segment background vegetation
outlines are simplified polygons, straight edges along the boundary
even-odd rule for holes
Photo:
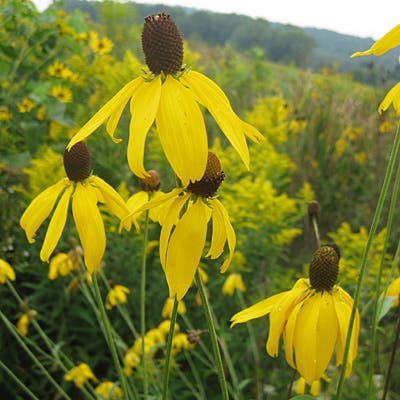
[[[356,282],[358,268],[393,137],[396,120],[391,111],[378,117],[377,105],[398,71],[387,63],[348,62],[346,57],[354,51],[369,47],[371,40],[345,37],[330,32],[279,25],[236,15],[226,15],[131,3],[69,1],[57,4],[40,14],[29,1],[0,0],[0,242],[0,256],[15,268],[17,275],[15,286],[26,305],[20,308],[6,286],[0,286],[1,310],[14,324],[27,308],[37,311],[37,320],[56,344],[73,360],[87,362],[100,379],[116,380],[105,344],[96,324],[96,317],[75,285],[77,277],[74,273],[52,280],[47,279],[48,265],[40,262],[39,251],[45,229],[40,229],[36,243],[29,246],[18,222],[23,210],[34,196],[63,176],[62,153],[70,137],[101,105],[144,68],[140,39],[143,15],[165,11],[173,16],[185,38],[185,62],[214,79],[224,90],[238,114],[261,131],[268,138],[263,144],[251,147],[251,171],[244,171],[237,156],[225,143],[212,119],[206,116],[210,142],[228,176],[218,192],[231,217],[238,239],[238,250],[230,270],[241,274],[247,290],[230,296],[221,292],[226,276],[219,274],[217,262],[205,261],[202,267],[208,275],[207,289],[218,323],[218,333],[226,345],[236,373],[238,399],[283,399],[292,376],[282,354],[275,360],[265,354],[264,347],[268,329],[266,318],[252,322],[255,351],[251,351],[249,333],[245,325],[230,330],[228,323],[231,315],[247,305],[292,286],[295,279],[304,275],[316,245],[307,215],[307,203],[314,198],[320,205],[319,228],[323,242],[336,241],[342,249],[340,280],[343,287],[352,294]],[[139,276],[142,235],[133,232],[118,234],[118,221],[108,217],[107,222],[107,250],[104,261],[106,279],[131,288],[126,309],[135,325],[139,320]],[[127,109],[116,133],[124,141],[117,145],[111,142],[102,127],[88,139],[95,173],[117,188],[125,198],[140,189],[136,178],[130,173],[125,159],[128,125]],[[205,398],[188,384],[200,378],[209,399],[218,399],[219,389],[205,347],[209,345],[207,335],[201,335],[204,345],[177,354],[171,385],[172,399]],[[368,369],[369,338],[363,327],[369,326],[368,297],[385,239],[384,227],[374,241],[361,311],[363,321],[359,355],[346,387],[346,399],[361,399],[366,393],[365,379]],[[41,399],[55,399],[53,389],[3,326],[0,331],[0,358]],[[163,321],[162,308],[168,293],[158,258],[157,244],[159,227],[151,224],[148,254],[147,313],[149,330]],[[174,180],[160,148],[155,131],[147,142],[146,167],[159,170],[163,192],[173,188]],[[395,314],[391,312],[381,323],[379,354],[375,372],[378,392],[393,338]],[[206,329],[194,287],[185,298],[187,311],[177,319],[182,329]],[[25,399],[20,390],[2,370],[0,376],[0,398]],[[126,349],[133,344],[134,338],[116,310],[111,310],[110,317]],[[44,357],[50,371],[74,399],[82,398],[81,392],[63,379],[63,372]],[[76,247],[76,233],[71,223],[57,249],[66,253]],[[333,383],[323,385],[324,398],[329,398],[337,373],[333,366],[329,373]],[[42,346],[42,340],[32,328],[28,335],[30,342]],[[393,379],[391,389],[394,400],[400,391],[399,382]],[[392,250],[391,246],[384,262],[390,265]],[[399,376],[400,367],[397,363],[392,376]],[[393,237],[398,237],[399,227],[394,227]],[[139,373],[133,376],[140,386]]]

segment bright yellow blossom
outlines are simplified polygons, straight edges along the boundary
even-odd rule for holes
[[[161,315],[165,319],[170,319],[172,315],[172,311],[174,302],[174,298],[167,298],[164,304]],[[179,300],[181,301],[178,301],[178,305],[177,312],[182,315],[186,314],[186,306],[183,300]]]
[[[26,97],[25,97],[17,104],[20,113],[26,113],[30,111],[35,105],[35,103]]]
[[[90,156],[85,144],[82,142],[64,153],[64,165],[68,178],[64,178],[46,189],[33,200],[23,214],[20,220],[20,225],[24,229],[29,243],[33,243],[36,232],[41,225],[54,209],[40,253],[41,260],[47,262],[58,243],[65,225],[70,201],[72,198],[72,212],[74,220],[83,249],[85,264],[89,273],[93,273],[100,263],[104,253],[106,244],[106,238],[103,221],[97,203],[104,203],[110,211],[120,219],[124,218],[129,212],[123,200],[115,190],[102,179],[91,174],[91,165]],[[123,225],[126,229],[130,230],[130,222],[126,221]]]
[[[12,118],[13,117],[11,112],[10,112],[6,106],[0,106],[0,121],[10,121]]]
[[[48,279],[50,280],[54,280],[59,276],[65,276],[78,267],[73,261],[68,254],[60,252],[55,255],[55,256],[51,258],[49,266]]]
[[[130,292],[130,290],[126,287],[122,285],[114,285],[109,291],[106,298],[106,306],[105,304],[106,309],[110,310],[111,309],[118,304],[123,304],[127,303],[127,296]]]
[[[73,98],[72,93],[72,92],[68,87],[60,86],[62,85],[53,86],[49,93],[49,94],[59,100],[60,102],[65,103],[71,102]]]
[[[95,388],[95,393],[99,396],[100,396],[99,400],[118,400],[123,398],[123,393],[120,387],[118,387],[118,384],[113,382],[107,381],[105,381],[101,383]]]
[[[399,305],[400,289],[400,277],[392,281],[386,292],[386,297],[393,297],[393,300],[392,307],[396,307]]]
[[[237,290],[241,292],[245,292],[246,288],[243,282],[241,274],[235,273],[231,273],[226,279],[222,287],[222,293],[231,296],[234,294],[235,290]]]
[[[89,45],[93,51],[93,52],[101,54],[105,54],[110,53],[114,45],[112,41],[106,37],[102,38],[94,37],[90,39]]]
[[[132,370],[137,367],[140,363],[140,357],[132,348],[128,350],[128,351],[124,356],[124,362],[123,360],[124,366],[124,374],[128,376],[132,374]]]
[[[145,53],[146,62],[151,72],[144,76],[138,77],[127,84],[98,111],[77,133],[68,144],[68,148],[87,137],[102,124],[106,122],[106,130],[114,142],[120,142],[114,135],[116,128],[126,104],[130,101],[130,111],[131,115],[127,153],[129,167],[135,175],[142,178],[147,175],[143,162],[146,137],[151,127],[155,121],[162,147],[167,159],[184,186],[188,185],[190,181],[199,180],[203,176],[207,162],[208,143],[206,129],[200,106],[204,106],[211,114],[229,141],[239,154],[246,167],[249,168],[249,153],[246,141],[246,136],[257,143],[264,138],[256,129],[240,119],[233,110],[224,92],[210,79],[198,72],[182,68],[183,44],[179,31],[170,17],[164,14],[153,16],[146,17],[142,37],[142,46]],[[156,49],[151,48],[156,42],[162,43]],[[166,25],[168,29],[168,35],[164,35]]]
[[[7,279],[11,281],[15,281],[16,277],[15,272],[11,266],[8,262],[0,258],[0,284],[4,284],[5,283]]]
[[[163,321],[158,325],[158,330],[163,333],[164,337],[167,336],[170,330],[171,322],[169,319],[167,319]],[[174,332],[178,332],[180,329],[179,325],[176,323],[175,322],[174,331]]]
[[[172,339],[172,354],[175,355],[182,351],[183,350],[189,350],[195,347],[194,345],[190,343],[187,337],[187,333],[179,333],[175,335],[174,335]]]
[[[325,246],[315,252],[310,267],[310,279],[299,279],[295,284],[292,289],[272,296],[253,305],[237,313],[231,318],[232,326],[269,314],[270,318],[269,336],[266,345],[266,352],[273,357],[278,356],[279,340],[282,334],[285,354],[288,364],[299,372],[307,384],[311,385],[322,377],[329,363],[336,345],[336,365],[342,364],[350,316],[352,311],[353,300],[344,290],[334,283],[337,277],[339,257],[339,251],[335,250],[333,246]],[[357,354],[359,327],[359,315],[357,311],[350,344],[349,355],[346,367],[346,375],[350,374],[353,362]]]
[[[80,388],[83,387],[86,382],[90,379],[96,382],[97,380],[95,376],[91,370],[88,364],[84,363],[79,363],[79,364],[71,369],[64,375],[64,379],[67,381],[74,381],[75,385]]]
[[[17,327],[17,331],[23,336],[26,336],[28,332],[29,323],[30,323],[29,315],[26,313],[25,313],[18,319],[16,327]]]

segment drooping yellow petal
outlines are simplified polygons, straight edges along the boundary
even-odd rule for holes
[[[343,361],[344,350],[346,342],[349,324],[353,303],[353,299],[342,289],[339,287],[333,288],[333,298],[338,324],[338,340],[336,352],[336,364],[341,365]],[[350,374],[352,369],[352,363],[357,356],[358,348],[358,341],[360,322],[358,310],[357,310],[353,327],[349,351],[349,354],[346,367],[346,376]]]
[[[57,205],[48,227],[44,241],[42,247],[40,254],[41,260],[45,262],[49,262],[49,258],[53,252],[60,238],[65,225],[66,220],[68,211],[69,202],[73,189],[72,185],[65,190],[60,199]]]
[[[177,224],[174,231],[171,235],[167,250],[165,272],[169,289],[170,298],[176,295],[178,301],[182,299],[191,285],[203,251],[205,243],[208,223],[211,215],[211,211],[209,207],[203,203],[202,199],[197,199],[196,203],[189,207]]]
[[[213,209],[212,218],[212,231],[210,248],[205,257],[211,257],[211,259],[216,259],[222,254],[227,238],[223,215],[216,204],[217,199],[213,199],[209,201]]]
[[[62,180],[47,188],[34,199],[27,208],[21,217],[20,221],[20,225],[25,231],[28,242],[33,244],[35,234],[37,230],[51,212],[60,194],[69,183],[69,179],[62,179]]]
[[[132,99],[130,109],[131,115],[127,155],[129,167],[134,174],[141,178],[148,175],[143,165],[144,151],[146,136],[154,121],[159,107],[161,92],[161,75],[149,82],[145,82],[136,90],[135,95]]]
[[[393,102],[393,106],[397,114],[400,115],[400,82],[395,85],[395,86],[391,88],[382,101],[379,105],[378,110],[379,114],[381,114],[388,109]]]
[[[68,151],[75,143],[83,140],[87,137],[110,117],[112,119],[108,125],[108,131],[111,137],[114,142],[118,142],[122,139],[114,139],[114,131],[120,116],[124,108],[128,101],[133,95],[135,91],[144,81],[143,77],[138,77],[127,84],[113,97],[103,106],[101,107],[99,111],[90,118],[86,123],[71,139],[67,146]]]
[[[321,294],[317,292],[315,295],[308,298],[298,312],[294,335],[294,345],[296,364],[299,373],[305,378],[306,382],[310,385],[316,380],[317,348],[318,322],[320,306]]]
[[[218,214],[218,223],[222,223],[222,228],[224,232],[222,236],[220,235],[218,239],[220,243],[223,237],[227,240],[229,252],[228,256],[220,268],[220,272],[223,273],[226,271],[230,264],[233,257],[236,244],[236,237],[235,232],[230,222],[230,219],[228,213],[225,208],[222,204],[218,199],[213,199],[209,201],[213,208],[213,225],[214,223],[214,217]],[[220,254],[216,251],[213,254],[212,259],[218,257],[222,252],[223,248],[217,247],[221,244],[216,242],[215,246],[216,246],[214,250],[221,250]],[[211,243],[210,253],[214,243]]]
[[[181,78],[182,83],[188,86],[195,95],[198,102],[206,107],[217,123],[222,131],[240,156],[246,167],[249,168],[249,153],[245,137],[246,133],[253,140],[259,141],[264,137],[255,129],[243,121],[236,115],[223,91],[213,81],[202,74],[195,71],[190,71]]]
[[[323,375],[330,362],[337,341],[338,331],[338,323],[332,295],[330,293],[323,291],[320,300],[319,318],[317,324],[316,351],[317,356],[315,374],[315,380],[319,380]]]
[[[181,180],[183,185],[187,186],[190,181],[200,180],[205,171],[208,155],[208,143],[206,130],[203,117],[199,107],[194,98],[192,92],[168,74],[162,86],[161,91],[160,105],[156,119],[156,123],[160,141],[167,159],[174,171]]]
[[[292,288],[291,290],[284,292],[286,294],[277,301],[270,314],[270,326],[268,338],[266,345],[266,350],[269,355],[273,357],[277,357],[279,348],[279,340],[284,328],[285,324],[291,313],[293,309],[299,300],[301,295],[305,295],[304,293],[304,289],[300,287],[301,288]]]
[[[262,300],[255,304],[237,313],[231,317],[231,327],[232,327],[239,323],[243,323],[253,319],[261,317],[269,314],[275,305],[287,292],[283,292],[272,296],[266,299]]]
[[[182,209],[188,200],[189,198],[189,194],[184,195],[176,197],[169,206],[165,218],[163,219],[159,242],[160,242],[159,246],[160,260],[162,267],[165,273],[166,255],[167,251],[172,230],[177,223]]]
[[[283,332],[283,338],[285,353],[285,357],[287,362],[293,369],[297,369],[294,359],[294,333],[297,320],[297,316],[299,311],[303,304],[303,302],[299,302],[293,309],[290,314]]]
[[[130,230],[131,226],[131,220],[125,218],[130,212],[126,204],[122,198],[115,189],[102,179],[96,176],[92,175],[90,179],[90,184],[96,187],[100,192],[108,209],[118,218],[122,221],[123,219],[123,225],[126,230]]]
[[[388,32],[381,38],[374,43],[367,51],[357,52],[351,55],[351,58],[360,56],[371,55],[379,56],[385,53],[391,49],[400,45],[400,24],[393,28]]]
[[[100,263],[105,250],[106,239],[103,221],[97,206],[97,197],[95,189],[89,184],[77,183],[72,201],[72,210],[75,223],[81,243],[83,248],[85,264],[89,273],[93,273]]]

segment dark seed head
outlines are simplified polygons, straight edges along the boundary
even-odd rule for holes
[[[203,176],[200,181],[191,182],[187,187],[188,190],[193,193],[202,197],[212,197],[215,193],[224,179],[225,175],[221,168],[221,164],[217,156],[212,152],[208,152],[208,157],[207,164],[205,172]]]
[[[312,287],[318,290],[330,291],[336,283],[338,275],[339,265],[339,249],[335,244],[336,250],[332,245],[328,245],[322,247],[315,252],[309,267],[309,278]]]
[[[154,170],[151,170],[147,171],[150,176],[146,176],[145,178],[141,178],[140,180],[140,184],[143,191],[150,192],[159,190],[161,184],[159,178],[158,172]]]
[[[84,142],[77,142],[69,151],[65,148],[64,155],[64,166],[66,173],[68,177],[71,181],[78,182],[82,181],[86,179],[90,176],[91,172],[91,160],[89,152],[87,147]]]
[[[181,35],[176,25],[170,16],[164,13],[154,15],[146,16],[142,34],[142,47],[145,57],[145,61],[150,70],[155,74],[160,74],[162,70],[166,74],[170,74],[178,72],[182,68],[183,54],[183,43]]]

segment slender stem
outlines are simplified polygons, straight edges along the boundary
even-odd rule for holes
[[[206,295],[204,286],[198,268],[195,276],[197,286],[202,302],[208,327],[209,332],[217,370],[218,376],[219,381],[222,394],[222,399],[229,400],[228,390],[220,351],[219,349],[217,336],[214,323],[212,316],[211,309]]]
[[[352,332],[359,300],[369,252],[372,242],[374,236],[376,231],[388,190],[390,181],[393,174],[395,161],[396,161],[399,148],[400,138],[400,129],[398,128],[390,156],[383,183],[379,196],[376,208],[374,214],[367,242],[363,255],[361,263],[359,276],[354,297],[353,308],[350,317],[346,341],[340,374],[337,389],[337,395],[336,400],[341,400],[345,375],[349,353]]]
[[[170,365],[172,350],[172,343],[176,321],[177,320],[178,302],[175,295],[174,302],[171,317],[169,334],[168,336],[166,357],[165,361],[163,379],[163,385],[162,400],[166,400],[168,395],[168,388],[170,369]]]
[[[66,399],[71,400],[69,396],[59,384],[55,380],[49,373],[45,367],[42,364],[35,355],[24,342],[21,338],[19,334],[14,326],[3,313],[4,312],[0,311],[0,317],[3,321],[8,329],[16,339],[20,345],[26,353],[32,360],[36,366],[40,369],[45,376],[53,385],[61,396]]]
[[[0,359],[0,366],[17,384],[20,388],[34,400],[39,400],[39,399],[22,381],[5,365]]]
[[[382,251],[380,264],[376,279],[375,292],[373,304],[372,329],[371,336],[371,347],[369,363],[369,375],[368,398],[372,398],[373,384],[373,379],[375,363],[377,332],[378,323],[377,316],[378,318],[379,300],[380,296],[382,275],[385,259],[387,249],[392,228],[392,224],[397,201],[400,184],[400,163],[398,163],[396,175],[392,193],[389,211],[388,215],[387,230]]]
[[[127,385],[120,362],[113,335],[111,330],[111,326],[105,310],[103,302],[101,297],[100,290],[98,285],[96,273],[92,275],[93,279],[93,283],[94,291],[98,306],[104,330],[105,337],[111,352],[113,359],[121,385],[122,390],[124,395],[126,399],[128,395],[128,389]]]
[[[143,237],[142,263],[141,268],[141,278],[140,301],[140,326],[141,334],[142,362],[144,397],[145,400],[148,398],[148,385],[147,368],[145,352],[145,340],[144,340],[146,332],[146,272],[147,250],[148,235],[149,219],[149,209],[145,213],[145,223]]]
[[[320,234],[319,236],[318,222],[316,217],[314,216],[312,216],[312,223],[315,236],[317,244],[317,247],[319,248],[321,247]]]
[[[389,385],[390,381],[392,368],[394,363],[395,355],[398,346],[400,333],[400,295],[399,297],[399,305],[397,309],[397,318],[395,335],[395,339],[393,344],[392,349],[391,355],[387,372],[386,377],[384,389],[382,397],[382,400],[385,400],[389,389]]]

